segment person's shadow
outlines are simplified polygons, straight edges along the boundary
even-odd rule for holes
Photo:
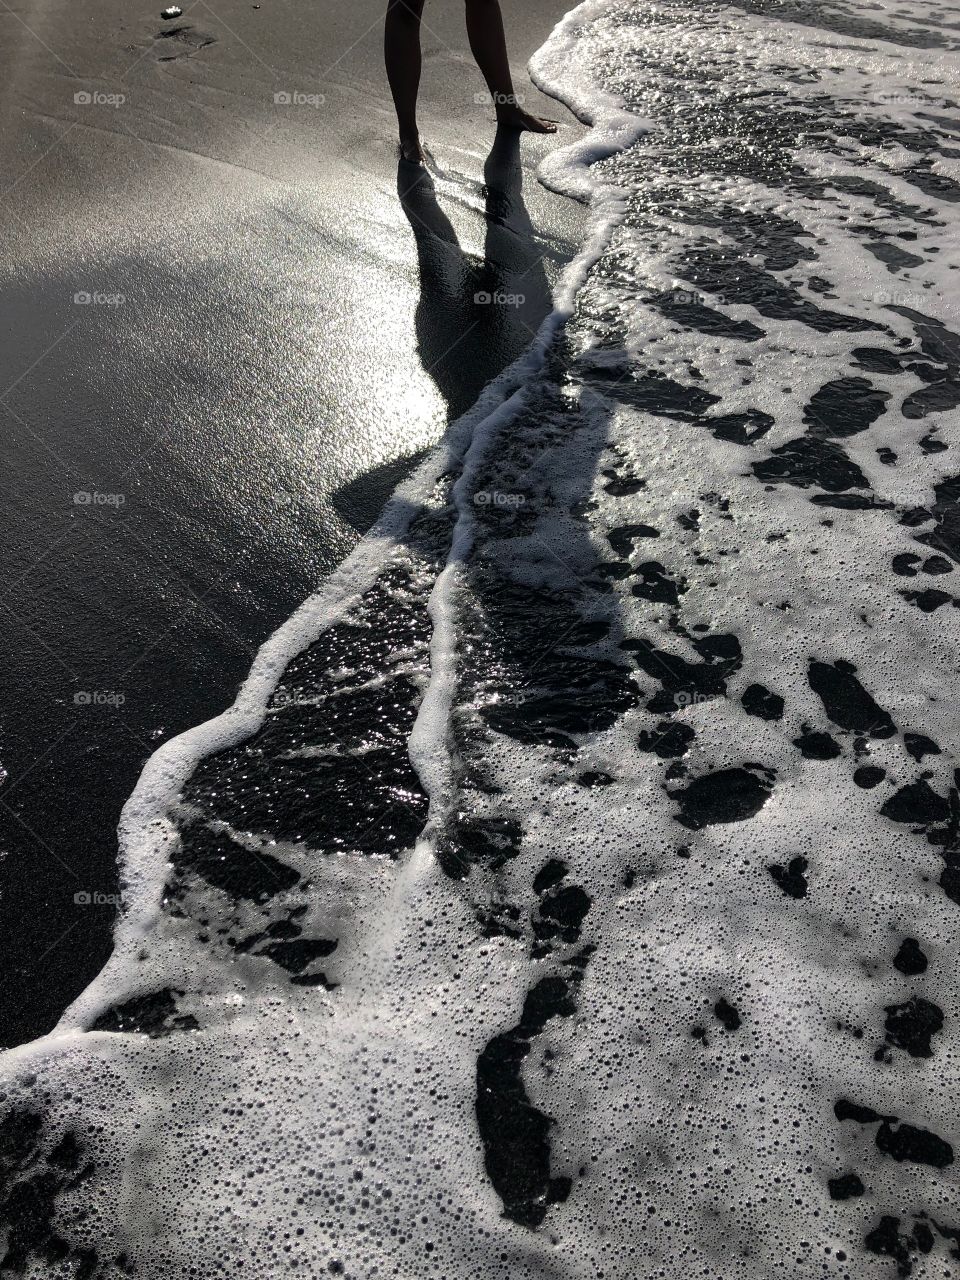
[[[540,322],[553,305],[543,259],[550,252],[537,237],[523,201],[519,132],[499,127],[484,168],[484,185],[468,184],[467,195],[482,200],[485,227],[483,259],[464,251],[449,219],[439,205],[433,175],[401,160],[396,181],[400,202],[414,234],[418,258],[420,294],[414,317],[420,361],[446,401],[449,421],[456,419],[475,402],[486,385],[531,345]]]
[[[563,251],[535,231],[523,200],[519,132],[500,128],[485,164],[482,184],[460,175],[440,174],[441,193],[476,210],[483,218],[483,257],[464,251],[450,220],[440,206],[433,174],[402,160],[398,164],[397,189],[400,203],[413,231],[418,259],[419,293],[414,319],[418,357],[445,400],[448,422],[453,422],[474,404],[487,384],[531,346],[540,323],[554,305],[543,259],[561,259]],[[393,492],[428,450],[388,461],[350,481],[331,495],[335,509],[351,526],[365,533]]]

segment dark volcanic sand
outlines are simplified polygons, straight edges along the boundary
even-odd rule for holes
[[[0,14],[6,112],[0,152],[6,187],[0,231],[6,265],[0,379],[5,500],[2,690],[0,884],[0,1044],[17,1043],[47,1030],[108,956],[117,885],[115,826],[142,764],[160,741],[228,706],[258,646],[350,549],[411,463],[474,398],[483,384],[524,349],[549,305],[549,285],[579,239],[580,210],[537,186],[532,170],[554,141],[523,140],[523,198],[483,198],[483,168],[494,133],[492,109],[473,99],[483,86],[467,51],[461,5],[428,7],[421,125],[446,178],[400,206],[391,108],[380,67],[380,4],[198,7],[165,22],[158,6],[100,0],[80,7],[19,3]],[[521,68],[567,8],[560,0],[505,1],[517,80],[541,110],[563,120],[562,141],[578,127],[564,110],[530,88]],[[526,298],[520,307],[474,307],[474,292],[499,288]],[[516,156],[505,146],[487,180],[511,188]]]

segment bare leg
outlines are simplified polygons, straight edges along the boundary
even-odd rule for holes
[[[416,116],[416,109],[421,70],[420,23],[424,0],[388,0],[384,37],[384,55],[387,75],[397,112],[401,153],[404,159],[417,164],[423,164],[425,159],[420,142]]]
[[[556,124],[526,112],[517,104],[509,63],[499,0],[466,0],[466,21],[470,47],[494,101],[498,122],[506,126],[543,133],[556,131]]]

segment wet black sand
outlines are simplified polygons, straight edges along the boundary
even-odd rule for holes
[[[115,822],[145,760],[160,742],[228,706],[259,645],[352,547],[401,477],[491,376],[523,350],[549,304],[549,286],[579,238],[580,210],[537,187],[532,168],[553,142],[524,139],[522,177],[507,139],[488,162],[494,122],[466,48],[461,5],[427,7],[423,126],[445,178],[398,201],[392,113],[380,72],[380,5],[196,4],[168,22],[156,6],[102,2],[86,6],[17,4],[0,15],[4,66],[2,387],[4,500],[0,757],[0,965],[0,1045],[19,1043],[46,1030],[106,960],[116,903]],[[558,0],[522,5],[504,3],[517,72],[568,7]],[[475,291],[523,293],[521,307],[474,308]],[[525,84],[531,100],[564,122],[564,141],[580,126]],[[485,180],[508,195],[505,209],[481,189]]]

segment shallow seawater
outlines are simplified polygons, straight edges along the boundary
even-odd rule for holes
[[[535,61],[536,78],[594,122],[594,138],[547,162],[545,181],[592,197],[591,235],[532,354],[490,389],[324,593],[267,646],[235,711],[159,753],[127,809],[122,830],[129,904],[112,962],[50,1038],[6,1055],[1,1149],[7,1270],[28,1276],[699,1277],[711,1280],[960,1275],[960,996],[957,978],[960,871],[957,675],[960,541],[958,228],[960,224],[960,9],[915,3],[591,3],[570,14]]]

